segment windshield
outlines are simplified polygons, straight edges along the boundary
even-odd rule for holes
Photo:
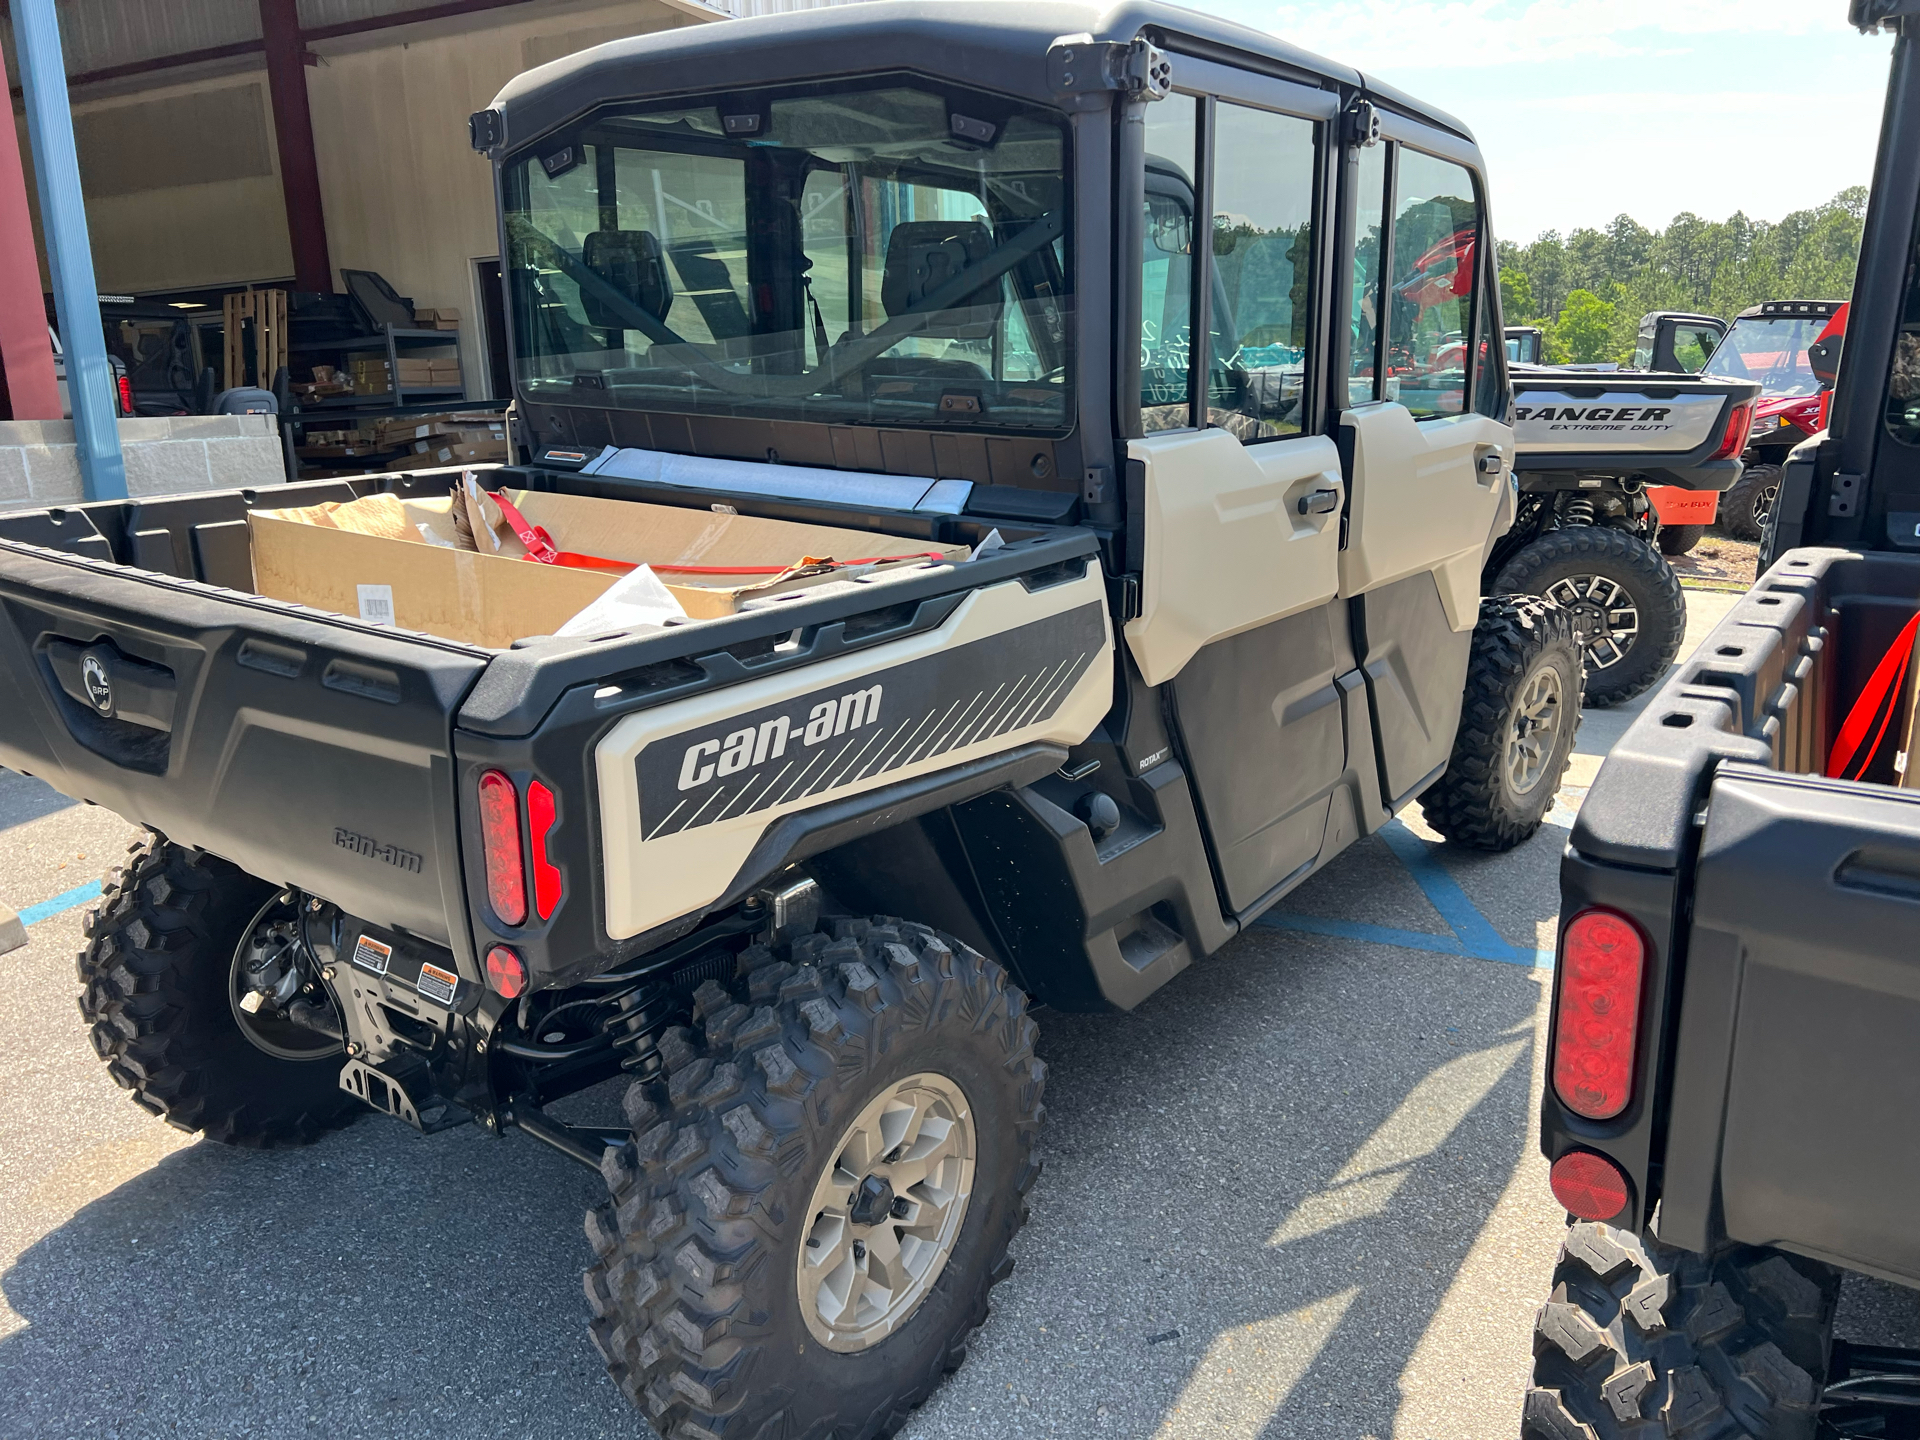
[[[913,80],[812,86],[797,92],[602,114],[507,168],[504,188],[518,383],[529,401],[838,422],[1059,430],[1069,428],[1070,302],[1063,124],[1056,115],[985,95]]]
[[[1828,320],[1824,317],[1739,319],[1714,351],[1700,373],[1708,376],[1759,381],[1766,397],[1814,395],[1821,387],[1808,362],[1807,347],[1817,339]]]

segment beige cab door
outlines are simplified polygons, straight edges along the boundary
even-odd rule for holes
[[[1511,524],[1513,437],[1508,425],[1503,348],[1495,334],[1484,198],[1470,146],[1402,123],[1387,130],[1399,140],[1361,152],[1349,408],[1341,415],[1351,457],[1348,535],[1339,562],[1339,595],[1358,602],[1363,666],[1378,734],[1383,794],[1397,807],[1446,766],[1458,720],[1484,561],[1493,540]]]
[[[1174,680],[1203,646],[1328,603],[1338,591],[1339,515],[1345,489],[1337,446],[1328,437],[1304,437],[1281,444],[1245,446],[1225,429],[1181,430],[1129,442],[1128,457],[1143,468],[1144,544],[1140,614],[1125,626],[1126,641],[1147,683],[1158,686]]]
[[[1335,677],[1352,666],[1345,611],[1337,601],[1342,483],[1338,443],[1320,425],[1318,358],[1325,338],[1310,297],[1317,295],[1330,95],[1198,63],[1179,71],[1200,93],[1173,95],[1146,108],[1146,215],[1142,256],[1141,422],[1145,437],[1128,441],[1131,499],[1141,547],[1139,611],[1123,634],[1145,681],[1159,687],[1211,844],[1225,910],[1246,913],[1310,870],[1327,848],[1333,797],[1348,764],[1343,695]]]

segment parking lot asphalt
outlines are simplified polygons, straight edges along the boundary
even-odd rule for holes
[[[902,1431],[913,1440],[1052,1435],[1161,1440],[1454,1440],[1515,1436],[1531,1332],[1564,1224],[1534,1146],[1558,856],[1585,787],[1632,712],[1587,712],[1574,765],[1548,827],[1513,853],[1493,858],[1441,848],[1413,811],[1312,878],[1273,916],[1125,1016],[1042,1016],[1042,1052],[1050,1067],[1044,1173],[1007,1282],[969,1360]],[[605,1377],[587,1339],[577,1276],[589,1256],[579,1220],[601,1187],[586,1171],[532,1143],[467,1128],[428,1138],[373,1115],[301,1152],[241,1153],[179,1135],[135,1108],[102,1071],[73,1006],[84,891],[135,833],[117,817],[0,771],[0,898],[29,919],[30,945],[0,958],[0,1436],[641,1436],[648,1432]],[[1841,1331],[1881,1343],[1920,1344],[1920,1294],[1849,1281]],[[1733,598],[1690,591],[1690,647]],[[608,1094],[569,1101],[577,1115],[614,1112]]]

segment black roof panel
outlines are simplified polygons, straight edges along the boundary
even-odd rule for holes
[[[500,149],[512,149],[604,104],[620,100],[893,70],[916,70],[960,83],[1046,103],[1054,100],[1048,80],[1047,51],[1057,39],[1088,34],[1097,41],[1129,42],[1150,29],[1175,56],[1175,83],[1183,38],[1213,59],[1235,51],[1253,66],[1279,66],[1330,85],[1365,89],[1399,109],[1471,139],[1461,123],[1386,86],[1371,83],[1353,68],[1313,55],[1269,34],[1174,5],[1134,0],[1106,8],[1051,0],[873,0],[695,26],[605,43],[530,70],[509,81],[492,103],[502,116]]]

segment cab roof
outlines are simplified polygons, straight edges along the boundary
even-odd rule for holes
[[[1060,101],[1049,83],[1047,54],[1056,39],[1081,36],[1126,43],[1143,36],[1173,56],[1176,85],[1181,54],[1231,64],[1327,89],[1361,90],[1378,103],[1473,141],[1463,123],[1347,66],[1309,53],[1273,35],[1156,0],[1128,0],[1107,8],[1049,0],[873,0],[720,22],[613,41],[529,70],[509,81],[490,107],[499,116],[489,154],[500,157],[610,102],[889,71],[912,71],[1049,105]]]

